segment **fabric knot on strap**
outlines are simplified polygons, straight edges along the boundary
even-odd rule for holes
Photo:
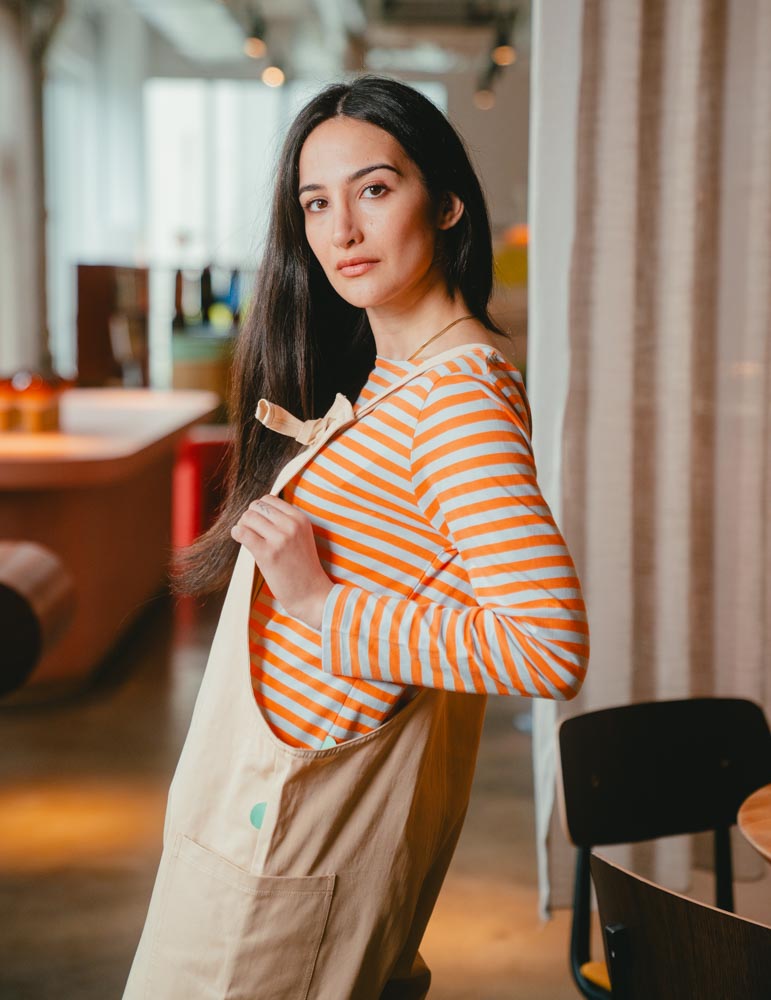
[[[282,407],[263,398],[259,400],[254,416],[267,427],[277,432],[294,438],[303,445],[314,446],[332,435],[338,429],[354,421],[354,411],[348,398],[341,393],[337,393],[334,401],[325,415],[316,419],[301,420]]]

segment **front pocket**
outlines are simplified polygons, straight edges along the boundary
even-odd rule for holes
[[[307,1000],[318,951],[327,921],[335,883],[335,875],[289,877],[253,875],[185,836],[178,834],[168,863],[158,924],[155,929],[147,988],[147,1000],[302,1000]]]

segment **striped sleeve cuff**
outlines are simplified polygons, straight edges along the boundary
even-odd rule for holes
[[[430,660],[430,638],[419,623],[425,608],[416,601],[368,591],[353,585],[334,584],[325,602],[322,617],[322,670],[339,676],[400,684],[425,684],[430,682],[424,675],[424,667]]]
[[[360,634],[355,641],[356,649],[352,650],[352,633],[359,631],[358,626],[362,617],[367,617],[365,607],[368,599],[375,600],[376,596],[357,587],[343,584],[335,583],[326,598],[322,613],[322,669],[326,672],[340,676],[361,678],[365,676],[375,680],[390,679],[380,677],[376,666],[374,671],[362,671],[362,660],[365,664],[370,658],[370,644]],[[358,650],[363,641],[365,648]],[[371,644],[377,648],[377,642]],[[378,658],[375,653],[375,664]]]

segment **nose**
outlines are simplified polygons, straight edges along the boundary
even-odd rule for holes
[[[361,241],[361,230],[356,220],[355,214],[346,202],[341,202],[334,208],[333,231],[332,239],[335,246],[339,248],[347,248]]]

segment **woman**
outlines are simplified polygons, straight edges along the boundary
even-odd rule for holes
[[[430,975],[417,949],[455,847],[468,802],[487,693],[570,699],[581,687],[589,648],[585,611],[572,560],[537,485],[530,441],[530,414],[520,374],[505,355],[507,340],[487,314],[492,282],[491,236],[483,195],[461,140],[444,116],[415,90],[393,80],[368,76],[328,87],[301,109],[289,130],[280,159],[270,230],[250,317],[238,341],[233,415],[237,431],[227,500],[214,527],[185,556],[179,588],[198,593],[231,579],[187,739],[170,789],[159,875],[124,998],[365,998],[426,996]]]

